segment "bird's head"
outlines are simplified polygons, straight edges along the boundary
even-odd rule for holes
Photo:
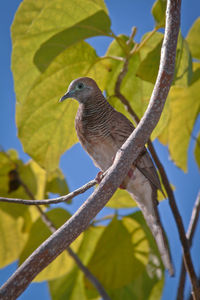
[[[101,92],[98,87],[95,81],[92,79],[88,77],[82,77],[77,79],[76,79],[71,82],[66,93],[65,92],[64,96],[58,101],[61,102],[68,98],[72,98],[76,99],[79,103],[86,103],[97,91]]]

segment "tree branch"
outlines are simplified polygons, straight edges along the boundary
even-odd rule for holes
[[[74,260],[79,268],[93,285],[96,288],[103,300],[110,300],[110,298],[102,285],[97,279],[90,271],[82,262],[79,258],[77,254],[69,247],[66,248],[66,249],[68,253]],[[51,231],[52,233],[56,232],[57,228],[55,226],[45,213],[44,213],[40,207],[38,207],[38,209],[40,212],[42,220]]]
[[[189,225],[187,233],[187,238],[189,243],[189,247],[193,246],[192,245],[192,241],[197,224],[199,216],[200,210],[200,192],[199,190],[193,209]],[[184,292],[186,276],[186,270],[185,268],[183,258],[182,260],[181,267],[180,276],[177,294],[177,300],[182,300],[184,296]]]
[[[107,293],[104,288],[94,275],[92,274],[88,268],[84,266],[84,265],[81,261],[76,253],[69,247],[67,247],[66,250],[68,253],[74,260],[79,268],[93,285],[96,288],[103,300],[110,300],[110,299]],[[44,224],[49,228],[52,233],[56,232],[57,229],[53,223],[42,209],[37,205],[37,207],[36,207],[39,212],[41,216],[41,218]],[[20,182],[28,196],[32,199],[34,199],[34,195],[33,194],[28,187],[19,176],[19,178]],[[86,185],[84,186],[73,192],[74,193],[81,190],[82,191],[84,190],[85,192],[85,187],[87,186],[88,188],[89,184]],[[35,201],[37,200],[32,200]]]
[[[97,184],[97,183],[96,179],[94,179],[89,182],[81,187],[66,195],[60,197],[49,199],[37,200],[33,200],[34,198],[32,194],[31,195],[29,190],[28,194],[32,200],[23,199],[13,198],[0,197],[0,202],[7,202],[20,204],[29,205],[36,205],[36,206],[40,205],[55,204],[69,201],[74,198],[74,197],[83,193],[92,187]],[[22,181],[20,182],[22,186],[25,185],[24,187],[26,190],[27,188],[26,186]]]
[[[38,273],[43,269],[63,251],[74,240],[87,228],[90,222],[96,215],[106,204],[122,181],[128,172],[130,166],[140,153],[145,144],[148,140],[151,133],[158,122],[166,100],[173,77],[175,61],[176,47],[179,29],[180,19],[180,12],[181,0],[175,0],[172,1],[168,0],[166,18],[166,26],[161,56],[161,61],[157,79],[148,108],[140,123],[117,153],[113,164],[110,168],[98,187],[86,201],[71,218],[41,245],[31,255],[5,283],[0,290],[0,297],[11,300],[20,295]],[[195,293],[197,292],[194,286]]]

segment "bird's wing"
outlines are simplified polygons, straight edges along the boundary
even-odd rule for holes
[[[117,145],[119,147],[123,146],[122,145],[127,139],[133,131],[135,128],[131,122],[122,114],[116,111],[114,111],[113,119],[110,128],[110,132],[112,139]],[[158,189],[162,190],[159,178],[156,169],[150,156],[148,152],[145,147],[144,147],[142,151],[134,164],[136,165],[136,166],[145,177]]]

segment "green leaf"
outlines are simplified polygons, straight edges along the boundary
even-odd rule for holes
[[[76,300],[80,299],[87,300],[88,298],[86,297],[83,279],[83,274],[82,272],[78,272],[77,268],[75,268],[67,275],[62,277],[62,278],[54,280],[49,282],[49,288],[52,300],[61,300],[65,299],[70,300]]]
[[[0,267],[3,267],[18,259],[19,256],[25,244],[28,237],[27,231],[27,227],[25,224],[25,222],[27,226],[27,218],[30,226],[30,215],[27,208],[22,207],[22,205],[19,205],[7,203],[1,203],[0,206]]]
[[[152,141],[158,137],[163,131],[167,126],[169,122],[170,116],[170,97],[168,97],[165,103],[165,105],[159,121],[152,133],[151,135],[151,139]]]
[[[155,275],[157,278],[157,279],[161,279],[161,278],[164,273],[164,267],[161,260],[160,256],[160,252],[158,250],[157,245],[149,228],[147,225],[145,220],[141,212],[142,211],[138,211],[134,213],[128,216],[128,217],[132,219],[139,224],[139,225],[143,230],[145,232],[145,236],[148,242],[149,246],[149,252],[148,263],[146,266],[146,271],[152,279]]]
[[[137,278],[128,285],[119,289],[116,289],[109,292],[111,299],[116,300],[127,300],[134,299],[145,300],[150,299],[154,300],[157,299],[161,299],[164,282],[163,278],[161,279],[156,276],[152,276],[150,274],[149,275],[145,269]],[[153,298],[154,294],[156,296]]]
[[[71,271],[74,266],[74,261],[68,253],[65,251],[61,254],[36,277],[35,281],[51,280],[52,279],[57,278]],[[20,256],[19,261],[20,264],[45,240],[49,237],[51,233],[50,231],[40,218],[33,223],[31,228],[27,242]],[[52,221],[56,228],[60,227],[70,216],[70,215],[66,210],[59,208],[53,209],[47,213],[47,217]],[[80,236],[72,245],[73,250],[79,247],[82,237]]]
[[[45,170],[40,167],[35,161],[31,160],[28,163],[32,172],[33,172],[35,176],[36,183],[37,189],[36,187],[36,192],[34,193],[35,199],[39,200],[40,199],[44,199],[45,195],[46,179],[46,174]],[[27,186],[30,187],[31,185],[30,179]]]
[[[35,198],[41,193],[39,191],[43,184],[44,184],[41,173],[43,173],[43,169],[39,168],[35,174],[35,170],[33,168],[33,163],[34,162],[30,161],[25,164],[17,158],[17,153],[13,150],[6,152],[0,152],[0,174],[1,178],[0,183],[0,190],[1,194],[7,197],[23,199],[30,199],[30,195],[28,195],[26,190],[21,184],[20,180],[26,185]],[[15,182],[18,183],[14,189],[10,187],[13,183],[15,186]],[[15,174],[14,179],[12,173],[13,171]]]
[[[96,52],[91,46],[84,42],[80,42],[64,51],[54,60],[46,71],[39,77],[30,91],[28,96],[23,104],[17,104],[16,111],[16,118],[19,137],[23,145],[25,151],[46,170],[52,172],[57,168],[61,154],[77,142],[77,138],[74,126],[74,121],[78,103],[73,100],[69,100],[62,103],[58,103],[59,98],[65,93],[70,82],[74,79],[78,77],[87,75],[90,66],[93,66],[97,58]],[[99,65],[99,76],[104,77],[108,71],[102,64],[101,71]]]
[[[179,34],[178,41],[177,45],[176,58],[175,70],[173,82],[174,84],[179,86],[183,86],[183,87],[188,85],[191,83],[192,75],[192,58],[188,45],[187,41],[185,40],[181,34],[180,32]]]
[[[163,278],[155,284],[150,294],[150,296],[149,300],[160,299],[161,299],[162,293],[162,291],[164,287],[164,278]]]
[[[147,82],[145,82],[138,78],[136,72],[140,63],[140,57],[138,53],[134,54],[129,61],[128,71],[122,82],[121,87],[121,92],[126,98],[129,102],[132,108],[139,117],[142,116],[147,106],[153,87],[153,85]],[[113,106],[119,111],[123,113],[127,116],[129,115],[125,111],[124,106],[117,98],[112,96],[115,94],[115,86],[116,80],[123,66],[123,62],[119,61],[111,60],[110,63],[111,64],[110,69],[111,70],[108,76],[106,88],[106,92],[108,99],[112,106]],[[106,55],[123,57],[124,55],[123,51],[118,44],[115,39],[110,45],[106,54]],[[126,41],[128,37],[124,36],[119,36],[122,40]]]
[[[165,0],[159,0],[155,1],[155,2],[152,7],[152,11],[151,11],[155,21],[157,27],[165,27],[165,19],[166,5],[167,1]]]
[[[173,86],[170,91],[170,104],[171,116],[170,121],[168,127],[168,138],[170,155],[175,164],[179,167],[186,172],[187,170],[188,148],[190,140],[191,133],[196,119],[200,110],[200,78],[188,87],[183,88],[179,87]],[[194,70],[200,69],[199,63],[194,63]]]
[[[159,47],[162,43],[163,35],[159,33],[155,33],[145,44],[140,50],[139,54],[133,55],[130,60],[127,73],[121,84],[121,91],[128,101],[135,113],[141,118],[146,109],[153,89],[153,84],[146,81],[142,80],[138,76],[138,69],[141,65],[141,59],[151,61],[147,58],[150,52],[155,50],[155,45]],[[110,60],[111,67],[110,65],[111,72],[107,76],[108,78],[106,87],[106,91],[108,99],[110,103],[114,108],[122,113],[132,122],[132,118],[128,112],[126,111],[124,106],[119,99],[113,96],[115,93],[115,86],[116,80],[122,68],[122,62],[118,61]],[[167,124],[169,117],[169,105],[170,104],[166,103],[162,116],[152,135],[152,139],[154,139],[160,134]],[[106,55],[117,56],[122,56],[124,55],[122,50],[117,43],[115,39],[110,45]],[[150,70],[145,70],[144,74],[151,73],[151,70],[155,68],[155,66],[151,66]],[[122,40],[126,41],[128,37],[124,36],[119,36]],[[157,53],[155,57],[157,60]],[[153,75],[151,74],[151,80]],[[143,38],[147,37],[145,35]],[[159,66],[159,59],[158,62]]]
[[[27,94],[34,82],[40,74],[40,70],[44,71],[53,59],[62,51],[63,51],[73,43],[92,36],[101,35],[108,35],[110,31],[110,20],[107,14],[106,6],[102,0],[76,0],[72,1],[62,0],[53,1],[43,0],[37,2],[33,0],[26,0],[21,3],[16,14],[11,28],[13,45],[12,62],[12,68],[14,76],[15,86],[18,101],[23,102],[26,98]]]
[[[69,189],[64,176],[61,170],[59,168],[52,173],[48,174],[46,188],[46,193],[48,192],[56,194],[59,194],[60,196],[65,195],[69,193]]]
[[[84,276],[83,272],[79,269],[77,265],[75,265],[71,272],[67,275],[55,280],[49,282],[49,287],[52,299],[71,299],[69,300],[78,299],[87,299],[85,293]],[[84,265],[88,265],[87,264],[94,252],[96,246],[102,233],[105,229],[102,225],[97,227],[89,227],[84,233],[82,241],[77,253],[78,256],[81,260]]]
[[[129,218],[124,218],[120,221],[114,218],[110,224],[105,229],[98,242],[94,253],[89,262],[88,267],[91,271],[100,281],[106,289],[110,289],[122,287],[126,285],[139,276],[147,262],[148,258],[148,243],[145,237],[145,235],[142,229],[137,222]],[[88,287],[91,285],[88,281]]]
[[[170,118],[168,122],[168,123],[161,133],[159,134],[158,138],[160,142],[161,143],[166,146],[167,146],[168,142],[168,127],[170,120]]]
[[[194,23],[189,32],[186,38],[187,41],[189,45],[189,47],[193,57],[197,59],[200,59],[200,38],[199,40],[200,32],[200,16]]]
[[[142,79],[152,83],[155,83],[157,77],[160,61],[160,56],[162,43],[162,39],[163,35],[159,33],[155,33],[150,39],[142,48],[140,52],[141,52],[141,57],[143,57],[142,62],[141,62],[137,71],[137,75]],[[173,83],[180,86],[186,86],[191,83],[192,73],[192,59],[190,51],[186,40],[182,36],[180,32],[177,45],[176,59],[175,72]],[[146,37],[147,35],[143,36]]]
[[[118,209],[125,208],[131,208],[137,206],[135,202],[126,190],[117,189],[117,190],[114,194],[109,201],[107,205],[107,207]]]
[[[199,137],[197,137],[195,146],[194,153],[197,164],[200,170],[200,132],[198,136]]]
[[[160,55],[162,43],[162,38],[159,43],[150,51],[142,61],[140,64],[138,69],[137,70],[137,75],[142,79],[152,83],[155,83],[157,77],[160,61]]]

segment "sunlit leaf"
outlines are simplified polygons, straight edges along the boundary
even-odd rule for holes
[[[145,300],[149,299],[154,300],[161,299],[164,282],[163,278],[161,279],[160,279],[155,276],[151,276],[144,270],[136,279],[126,286],[119,289],[115,289],[110,291],[109,294],[112,300],[127,300],[134,299]],[[157,296],[153,298],[154,295]],[[148,297],[153,297],[151,298]]]
[[[17,108],[16,115],[19,138],[21,139],[25,151],[36,161],[47,170],[52,172],[57,169],[60,157],[63,152],[68,149],[77,142],[77,138],[74,126],[74,121],[78,103],[73,100],[68,100],[62,103],[58,103],[59,98],[65,93],[70,82],[75,78],[86,75],[90,65],[93,65],[97,58],[96,53],[93,48],[84,42],[80,42],[61,53],[52,63],[49,67],[37,80],[30,92],[26,100],[22,105],[18,103]],[[103,77],[107,70],[103,66],[100,73]]]
[[[189,47],[193,57],[197,59],[200,59],[200,38],[199,40],[200,32],[200,18],[197,18],[197,19],[194,23],[192,27],[191,27],[189,32],[186,38],[187,41],[189,45]]]
[[[43,0],[39,1],[29,0],[25,0],[20,5],[15,17],[12,27],[12,39],[13,43],[12,64],[12,69],[14,74],[15,88],[18,102],[23,102],[26,98],[27,94],[34,82],[40,74],[39,70],[44,71],[51,61],[61,52],[74,43],[81,40],[92,36],[101,35],[107,35],[110,31],[110,20],[107,14],[107,10],[102,0],[79,0],[71,1],[61,0],[53,1]]]
[[[0,203],[0,267],[3,267],[12,262],[18,259],[18,257],[24,246],[26,242],[28,235],[25,227],[26,217],[28,213],[28,209],[23,207],[19,205],[7,203]],[[29,217],[30,219],[30,214]]]
[[[0,185],[0,191],[1,195],[7,197],[23,199],[28,199],[33,198],[30,196],[36,197],[40,188],[42,184],[42,179],[40,183],[38,178],[36,177],[40,174],[37,171],[37,176],[32,168],[32,162],[30,161],[25,164],[19,159],[18,159],[15,150],[11,150],[7,152],[0,152],[0,178],[1,176]],[[10,189],[10,182],[13,178],[11,179],[12,176],[10,176],[11,172],[15,172],[15,176],[19,181],[19,186],[15,189]],[[26,186],[31,193],[27,193]],[[21,181],[24,185],[20,184]]]
[[[166,9],[166,5],[167,1],[165,0],[156,0],[152,7],[152,14],[154,18],[156,25],[156,26],[160,27],[164,27],[165,25],[165,19]]]
[[[162,295],[162,293],[164,286],[164,278],[163,278],[160,280],[154,285],[152,290],[151,291],[149,299],[150,300],[160,299]]]
[[[181,34],[180,32],[179,34],[178,41],[177,45],[176,58],[175,70],[173,82],[174,84],[179,86],[183,86],[183,87],[188,85],[191,83],[192,75],[192,58],[188,45],[187,41],[185,40]]]
[[[168,143],[168,125],[170,121],[170,118],[168,122],[168,123],[161,133],[159,134],[158,138],[161,143],[166,146]]]
[[[126,98],[137,115],[140,117],[142,116],[145,110],[149,100],[153,87],[153,85],[147,82],[145,82],[138,78],[136,72],[140,63],[140,55],[137,53],[132,56],[129,62],[128,71],[122,82],[120,91]],[[115,108],[120,111],[124,112],[124,105],[111,96],[115,95],[115,88],[116,80],[123,66],[123,62],[119,61],[111,60],[111,71],[108,75],[108,78],[106,87],[106,91],[108,99]],[[115,40],[110,44],[106,55],[124,57],[124,52]],[[121,39],[125,41],[127,40],[127,36],[120,36]]]
[[[168,128],[169,144],[169,149],[171,157],[175,164],[183,170],[187,172],[188,149],[191,133],[197,116],[200,110],[200,80],[197,80],[192,84],[188,87],[184,88],[177,87],[175,86],[171,88],[170,95],[170,104],[171,116]],[[194,70],[199,69],[199,64],[194,62]]]
[[[52,300],[61,300],[65,299],[70,300],[76,300],[80,299],[87,300],[86,294],[84,286],[83,277],[83,273],[79,271],[79,273],[77,268],[74,268],[69,274],[58,279],[49,282],[49,289],[51,296]]]
[[[109,207],[117,209],[122,208],[131,208],[136,206],[136,204],[135,202],[126,190],[117,189],[117,190],[110,200],[109,201],[107,205]]]
[[[137,75],[142,79],[150,82],[155,83],[157,77],[160,61],[160,57],[162,42],[162,34],[156,33],[150,39],[141,50],[141,55],[144,56],[141,62],[137,71]],[[177,45],[176,59],[175,72],[173,84],[181,86],[186,86],[191,83],[192,73],[192,59],[190,51],[186,40],[182,36],[180,32]],[[143,53],[146,53],[145,57]],[[143,36],[146,37],[147,35]]]
[[[195,157],[197,164],[200,170],[200,132],[199,134],[196,141],[194,152]]]
[[[138,69],[137,70],[137,75],[142,79],[152,83],[155,83],[157,77],[160,60],[160,55],[162,43],[162,39],[155,47],[155,48],[148,53],[145,58],[140,64]]]
[[[54,193],[57,194],[61,195],[65,195],[70,192],[64,176],[61,170],[60,169],[56,169],[53,173],[48,174],[46,188],[46,192]]]
[[[66,251],[65,251],[56,258],[56,259],[35,278],[35,281],[39,281],[48,280],[52,279],[57,278],[71,271],[74,265],[74,261]],[[20,265],[42,242],[48,238],[51,233],[50,231],[40,218],[33,224],[33,225],[30,231],[28,240],[20,256],[19,261]],[[53,223],[57,228],[63,224],[70,216],[70,215],[66,210],[59,208],[47,212],[47,216]],[[72,245],[73,250],[79,247],[81,240],[81,235]]]
[[[77,299],[87,299],[85,294],[84,275],[82,271],[81,272],[76,264],[71,272],[67,275],[55,280],[49,282],[49,286],[52,299],[68,299],[72,300]],[[85,231],[82,241],[77,253],[78,256],[81,260],[84,265],[88,265],[87,264],[94,252],[97,243],[102,234],[106,227],[97,227],[91,227]]]
[[[135,221],[129,218],[125,218],[120,221],[114,218],[110,224],[106,228],[100,238],[96,247],[95,252],[89,262],[88,267],[92,272],[98,278],[105,288],[110,289],[122,287],[129,283],[141,273],[148,260],[148,244],[143,231],[139,224]],[[119,256],[124,259],[119,260]]]

